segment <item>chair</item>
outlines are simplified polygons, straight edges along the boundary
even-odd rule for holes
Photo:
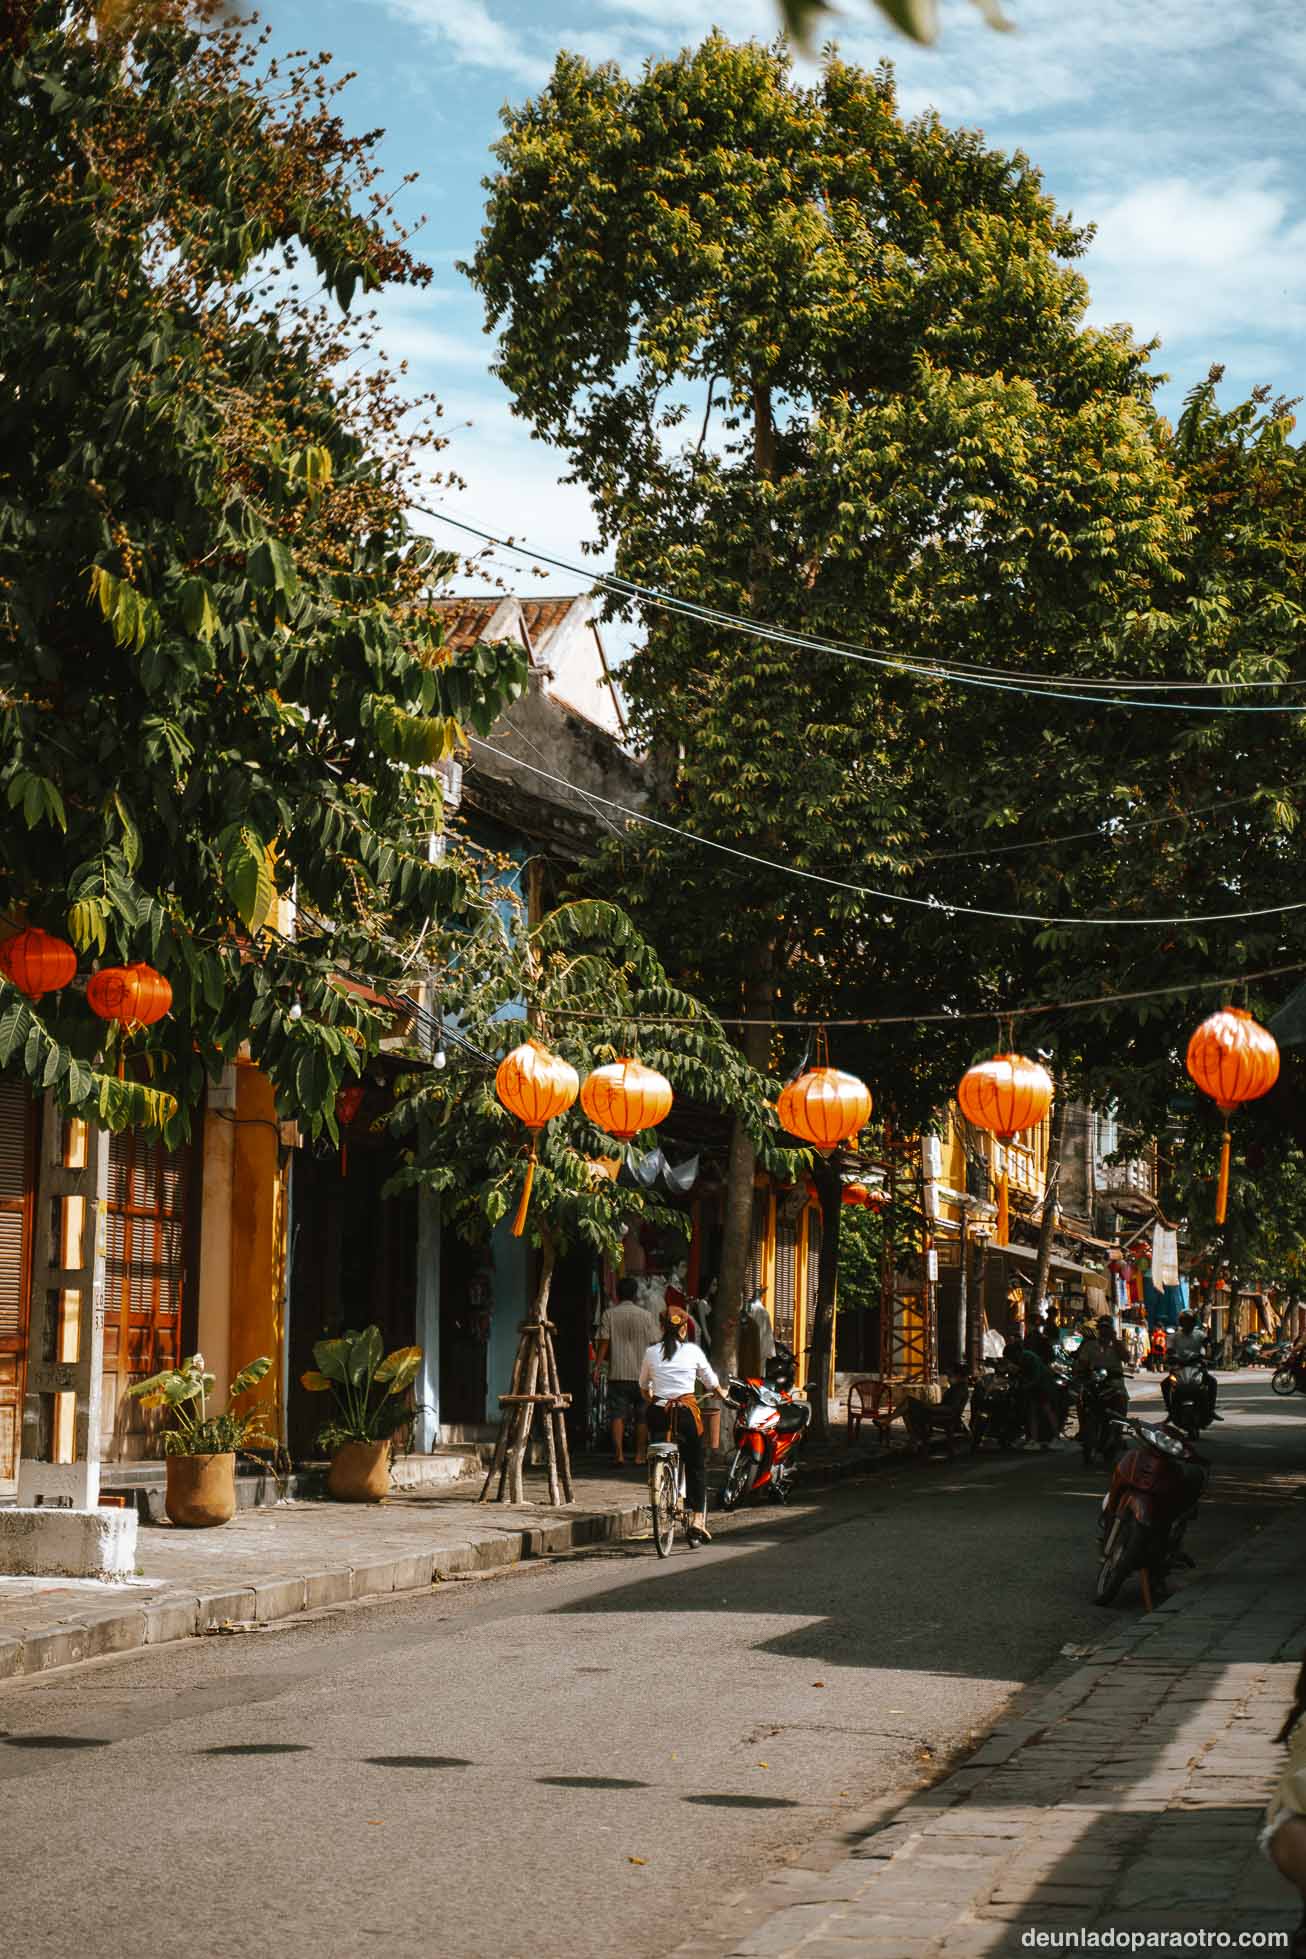
[[[847,1437],[849,1446],[858,1439],[863,1422],[870,1422],[877,1430],[882,1446],[887,1444],[889,1431],[896,1417],[891,1384],[883,1380],[868,1378],[853,1381],[848,1388]]]

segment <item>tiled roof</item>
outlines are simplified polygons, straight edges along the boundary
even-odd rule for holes
[[[548,638],[563,622],[573,607],[582,602],[577,596],[519,601],[524,622],[535,650],[541,653]]]
[[[484,597],[460,597],[432,600],[431,605],[444,616],[446,643],[452,648],[463,649],[474,645],[485,636],[492,620],[505,602],[500,594]]]

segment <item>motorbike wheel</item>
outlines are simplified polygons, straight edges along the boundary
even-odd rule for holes
[[[1296,1385],[1295,1375],[1291,1369],[1286,1367],[1280,1367],[1274,1371],[1271,1382],[1272,1391],[1279,1395],[1290,1395],[1295,1391]]]
[[[1115,1601],[1129,1572],[1141,1565],[1143,1558],[1142,1531],[1135,1518],[1117,1519],[1107,1541],[1107,1547],[1099,1569],[1094,1592],[1095,1603],[1105,1606]]]
[[[721,1508],[728,1511],[737,1507],[751,1491],[755,1477],[756,1459],[750,1454],[742,1450],[736,1450],[729,1467],[721,1494]]]

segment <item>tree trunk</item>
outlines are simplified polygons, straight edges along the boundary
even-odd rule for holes
[[[830,1440],[829,1405],[829,1378],[834,1331],[842,1208],[841,1158],[838,1152],[817,1159],[812,1172],[822,1212],[821,1244],[818,1265],[818,1294],[811,1346],[810,1385],[812,1411],[811,1434],[815,1443],[828,1447]]]
[[[1068,1101],[1063,1089],[1058,1088],[1052,1121],[1045,1181],[1045,1190],[1031,1295],[1031,1323],[1037,1317],[1046,1292],[1049,1274],[1053,1231],[1056,1212],[1057,1183],[1061,1162],[1068,1107]]]
[[[712,1360],[719,1375],[735,1371],[739,1322],[746,1301],[752,1238],[756,1155],[744,1122],[736,1116],[731,1129],[718,1280],[712,1315]],[[764,1024],[745,1026],[741,1045],[750,1064],[764,1074],[769,1066],[771,1029],[768,1024],[773,1004],[776,943],[773,938],[759,949],[754,972],[745,989],[746,1017]]]

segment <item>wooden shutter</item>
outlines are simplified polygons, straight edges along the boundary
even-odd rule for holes
[[[112,1136],[110,1147],[102,1430],[105,1457],[135,1455],[145,1451],[145,1426],[137,1403],[127,1398],[129,1385],[178,1361],[184,1269],[185,1209],[190,1159],[189,1149],[170,1150],[132,1130]]]

